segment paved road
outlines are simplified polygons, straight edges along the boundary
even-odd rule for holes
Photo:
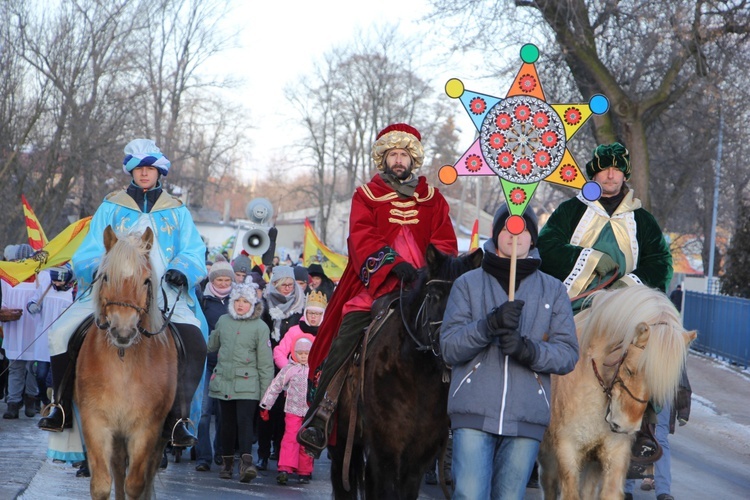
[[[692,354],[688,362],[689,372],[694,392],[692,416],[688,425],[679,429],[671,439],[674,481],[672,493],[679,500],[702,500],[709,496],[724,500],[747,500],[750,495],[750,374],[743,373],[707,358]],[[19,420],[0,420],[0,499],[40,500],[55,497],[62,500],[88,499],[88,479],[75,477],[75,470],[68,465],[52,463],[45,459],[47,435],[35,428],[36,419],[27,419],[22,412]],[[194,471],[195,463],[184,458],[180,463],[171,462],[166,470],[158,473],[156,489],[158,498],[194,500],[216,497],[224,499],[246,498],[303,499],[331,498],[331,491],[328,481],[330,463],[324,459],[317,461],[313,483],[306,485],[291,484],[283,488],[275,483],[275,463],[271,462],[274,470],[264,473],[249,485],[218,479],[218,468],[204,473]],[[443,498],[438,487],[424,485],[420,497],[426,499]],[[634,498],[640,500],[653,500],[654,493],[637,490]],[[540,491],[528,489],[526,498],[532,500],[542,499]],[[0,402],[0,411],[4,412],[6,406]]]

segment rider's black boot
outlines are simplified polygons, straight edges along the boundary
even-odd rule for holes
[[[72,377],[68,376],[68,380],[65,380],[70,363],[70,357],[68,353],[64,353],[59,355],[51,356],[50,361],[50,367],[52,375],[54,391],[53,397],[53,401],[42,410],[42,417],[38,423],[38,427],[43,430],[59,432],[66,428],[72,428],[73,422],[72,400],[73,386],[73,382]]]

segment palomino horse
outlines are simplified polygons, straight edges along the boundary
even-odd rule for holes
[[[113,477],[116,498],[150,498],[153,494],[153,483],[166,441],[161,436],[163,425],[175,397],[178,362],[174,340],[166,330],[154,294],[149,256],[154,236],[149,227],[142,236],[130,235],[119,240],[109,225],[103,234],[106,253],[101,262],[92,292],[95,303],[95,321],[87,332],[78,356],[75,386],[75,401],[79,409],[91,476],[90,491],[92,499],[109,499]]]
[[[697,334],[683,330],[680,315],[663,292],[640,285],[593,294],[590,307],[575,316],[580,348],[580,357],[574,371],[564,376],[552,376],[551,420],[541,445],[538,457],[545,499],[601,498],[606,499],[623,498],[623,489],[631,455],[631,446],[649,400],[660,405],[674,398],[687,355],[687,347]]]
[[[372,499],[416,499],[423,476],[447,442],[449,423],[447,412],[447,398],[449,386],[439,348],[439,330],[452,283],[459,275],[480,265],[482,255],[479,251],[457,258],[444,255],[430,245],[426,253],[427,269],[420,270],[414,289],[392,306],[380,328],[373,332],[364,352],[365,360],[359,359],[352,367],[339,401],[336,446],[329,447],[332,459],[331,476],[335,498],[356,498],[359,494]],[[354,414],[352,438],[353,443],[347,443],[350,420]],[[351,467],[345,466],[348,444],[350,447]]]

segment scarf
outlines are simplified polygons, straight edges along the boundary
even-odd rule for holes
[[[402,181],[391,173],[382,172],[380,175],[382,179],[398,193],[401,197],[408,198],[412,197],[418,184],[419,180],[412,172],[408,180]]]
[[[483,258],[482,265],[482,269],[496,279],[507,294],[509,294],[510,270],[510,258],[502,258],[493,253],[485,252]],[[541,263],[541,259],[529,258],[519,259],[516,262],[515,290],[517,290],[522,280],[537,270]]]
[[[218,288],[214,286],[210,281],[207,285],[207,288],[210,293],[217,298],[222,299],[228,296],[232,289],[231,283],[228,287],[222,288]]]
[[[624,184],[621,190],[617,195],[607,198],[603,197],[598,200],[599,202],[608,214],[611,217],[622,201],[630,189]]]
[[[312,326],[303,320],[301,320],[298,324],[298,325],[303,333],[308,333],[314,336],[316,336],[318,331],[319,326]]]
[[[280,329],[282,320],[296,313],[303,313],[305,302],[305,297],[299,285],[295,283],[294,290],[290,295],[285,296],[273,286],[267,286],[264,294],[267,302],[269,314],[273,321],[274,328],[272,333],[272,337],[276,342],[280,341],[281,335]]]

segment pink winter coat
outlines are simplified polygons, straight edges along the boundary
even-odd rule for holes
[[[281,370],[273,380],[267,389],[260,403],[261,408],[268,409],[272,407],[280,393],[284,390],[286,391],[286,401],[284,411],[304,418],[308,408],[306,397],[308,369],[308,364],[302,365],[291,359]]]

